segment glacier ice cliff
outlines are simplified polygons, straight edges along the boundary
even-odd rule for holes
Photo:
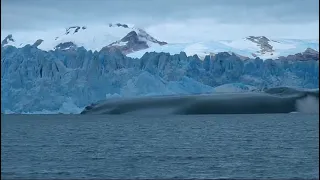
[[[106,99],[110,96],[114,98],[153,95],[193,94],[214,93],[216,87],[227,84],[233,84],[240,87],[246,86],[261,89],[282,86],[287,86],[305,88],[319,88],[319,61],[311,60],[305,61],[281,59],[275,60],[268,59],[264,60],[258,58],[245,60],[232,53],[219,53],[214,56],[206,56],[203,61],[196,56],[188,56],[183,52],[173,55],[166,53],[147,52],[140,59],[127,57],[117,50],[111,51],[89,51],[82,47],[66,51],[57,49],[49,51],[43,51],[32,45],[27,45],[21,48],[11,46],[1,47],[1,112],[11,111],[16,113],[45,111],[66,112],[70,106],[74,113],[78,112],[76,107],[84,107],[91,103]]]

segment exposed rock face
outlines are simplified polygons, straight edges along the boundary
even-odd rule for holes
[[[7,44],[8,44],[9,40],[10,41],[14,42],[15,41],[12,36],[12,34],[10,34],[2,41],[1,46],[3,46]]]
[[[110,22],[109,27],[111,27],[116,26],[125,28],[129,28],[129,26],[125,24],[118,23],[116,24],[111,24]]]
[[[37,47],[44,41],[42,39],[38,39],[32,46]]]
[[[145,31],[143,29],[139,29],[139,27],[137,30],[140,37],[143,38],[144,38],[149,41],[160,45],[166,45],[167,43],[168,42],[159,41],[150,35]]]
[[[268,52],[269,53],[270,53],[274,52],[273,48],[274,47],[269,44],[270,40],[264,36],[251,36],[247,37],[247,39],[257,44],[261,49],[260,51],[257,51],[257,53],[264,54]]]
[[[68,28],[67,27],[65,35],[67,35],[71,33],[74,34],[78,32],[78,31],[82,29],[83,30],[87,29],[86,28],[85,26],[79,27],[81,26],[72,26]]]
[[[76,46],[73,42],[63,42],[65,43],[61,43],[56,46],[55,49],[64,50],[69,50],[76,49],[77,48],[77,44]]]
[[[147,43],[145,41],[141,41],[138,36],[138,34],[134,31],[132,31],[129,33],[123,38],[119,41],[111,44],[108,46],[114,46],[114,47],[119,49],[125,54],[127,54],[136,51],[148,48],[149,47]],[[122,42],[125,45],[121,45]]]
[[[123,54],[128,54],[137,51],[149,48],[148,42],[157,43],[155,44],[164,45],[168,43],[164,42],[161,42],[155,39],[142,30],[138,29],[139,33],[139,35],[136,31],[132,31],[130,32],[124,37],[119,41],[114,42],[107,46],[102,49],[102,50],[111,51],[108,49],[112,49],[116,48],[120,50]]]

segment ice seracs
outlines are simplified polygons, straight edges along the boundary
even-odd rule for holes
[[[186,94],[196,94],[235,91],[245,91],[258,90],[270,87],[283,86],[288,86],[306,88],[319,88],[319,67],[318,60],[307,60],[303,61],[289,60],[264,60],[257,58],[244,60],[234,53],[225,52],[207,56],[202,61],[197,55],[189,56],[184,52],[177,54],[149,52],[144,54],[139,60],[123,55],[119,49],[115,48],[104,51],[97,51],[87,50],[83,47],[79,47],[69,50],[57,49],[53,51],[44,51],[32,45],[27,45],[21,48],[11,46],[1,47],[1,110],[9,110],[13,112],[33,112],[45,110],[52,111],[59,110],[66,103],[73,107],[83,107],[91,103],[105,99],[107,94],[117,95],[124,97],[155,95]],[[314,52],[308,49],[307,53]]]

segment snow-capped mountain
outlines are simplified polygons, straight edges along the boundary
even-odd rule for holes
[[[249,91],[262,89],[270,87],[287,86],[306,88],[319,88],[319,61],[310,60],[300,61],[283,59],[275,60],[263,60],[259,58],[244,60],[236,54],[228,53],[218,53],[213,56],[207,56],[201,61],[198,56],[188,56],[183,52],[173,55],[163,52],[159,53],[153,52],[144,54],[140,59],[127,57],[119,51],[91,51],[82,47],[69,51],[58,49],[54,51],[44,51],[32,45],[27,45],[21,48],[6,46],[1,48],[1,112],[9,111],[18,113],[25,112],[40,112],[44,110],[58,112],[80,112],[86,105],[111,97],[125,97],[155,95],[186,94],[212,93],[230,90],[235,91]]]
[[[89,27],[85,26],[73,26],[69,27],[64,30],[58,30],[53,32],[45,33],[38,33],[32,36],[25,34],[10,34],[6,36],[3,36],[1,46],[7,46],[9,45],[17,47],[22,47],[28,44],[34,46],[38,48],[46,51],[58,49],[61,50],[73,50],[78,47],[83,47],[88,50],[99,51],[102,49],[118,48],[123,54],[126,54],[148,48],[154,45],[164,45],[168,43],[159,41],[153,37],[143,30],[139,28],[125,24],[116,23],[118,24],[113,24]]]
[[[42,50],[48,51],[57,49],[64,50],[73,50],[78,47],[83,47],[88,50],[99,51],[102,49],[108,51],[112,51],[116,49],[120,50],[123,54],[136,58],[140,58],[147,52],[167,52],[171,54],[177,54],[183,51],[189,56],[198,55],[202,60],[207,55],[213,56],[220,52],[226,52],[233,53],[244,59],[253,58],[258,57],[262,59],[276,59],[283,56],[295,55],[311,49],[318,52],[319,50],[319,40],[313,40],[281,39],[275,39],[263,36],[249,36],[241,39],[227,40],[220,40],[204,42],[182,43],[173,43],[160,41],[151,36],[144,30],[132,25],[117,23],[115,24],[92,26],[72,26],[65,29],[54,30],[46,32],[7,34],[2,33],[2,46],[6,46],[11,45],[19,48],[29,44],[37,47]]]
[[[107,46],[102,49],[110,49],[115,48],[120,50],[123,54],[127,54],[152,47],[153,44],[162,45],[168,44],[166,42],[162,42],[157,40],[148,34],[143,30],[142,29],[138,29],[138,34],[136,31],[132,31],[128,33],[125,37],[118,41],[114,42]]]

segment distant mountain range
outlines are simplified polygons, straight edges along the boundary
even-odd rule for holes
[[[2,41],[1,45],[4,46],[11,45],[17,47],[22,47],[28,44],[35,46],[43,50],[53,50],[57,49],[64,50],[73,50],[78,47],[82,46],[89,50],[96,50],[98,51],[102,49],[108,50],[112,50],[114,48],[120,49],[122,53],[126,54],[148,48],[155,44],[158,45],[164,45],[168,43],[162,42],[154,38],[142,29],[129,26],[125,24],[116,23],[118,24],[110,24],[107,26],[96,27],[92,28],[84,26],[73,26],[66,28],[65,32],[57,32],[57,34],[52,34],[45,37],[37,37],[26,39],[24,37],[18,38],[11,34],[7,35]]]
[[[145,52],[167,52],[171,54],[177,54],[182,51],[191,56],[196,54],[202,59],[207,55],[213,56],[220,52],[227,52],[235,54],[243,59],[253,58],[258,57],[264,59],[279,59],[287,58],[300,60],[319,59],[319,40],[276,39],[270,39],[264,36],[251,36],[235,40],[225,40],[189,43],[171,43],[158,40],[142,29],[131,25],[125,24],[117,23],[113,24],[89,27],[85,26],[72,26],[67,28],[63,31],[56,31],[43,34],[43,33],[28,36],[27,34],[7,34],[3,36],[1,46],[13,46],[20,48],[28,44],[45,51],[54,50],[67,50],[72,51],[79,47],[83,47],[88,50],[98,51],[102,50],[108,52],[118,50],[130,57],[141,58]]]

